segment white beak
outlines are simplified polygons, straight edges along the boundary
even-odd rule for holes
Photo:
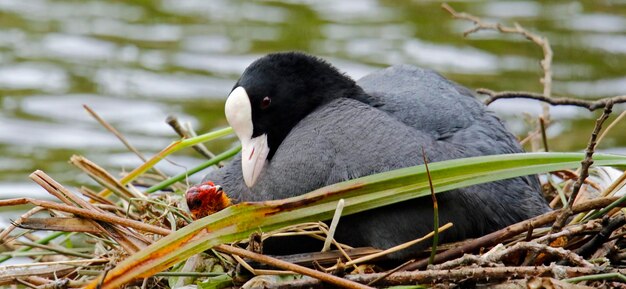
[[[237,135],[242,145],[242,170],[244,181],[248,187],[252,187],[256,182],[261,173],[266,161],[269,150],[267,142],[267,137],[265,134],[252,138],[253,128],[250,100],[247,93],[243,87],[237,87],[232,91],[227,100],[225,106],[225,113],[227,120]]]

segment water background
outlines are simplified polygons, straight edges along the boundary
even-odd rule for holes
[[[355,79],[392,64],[407,63],[431,68],[470,88],[486,87],[496,90],[520,90],[541,92],[540,48],[518,36],[483,32],[464,38],[461,33],[472,26],[468,22],[452,19],[436,1],[344,1],[324,0],[248,1],[164,0],[158,1],[0,0],[0,198],[27,196],[48,198],[47,193],[27,179],[32,170],[41,169],[63,184],[72,187],[94,184],[86,176],[66,162],[72,154],[81,154],[117,175],[135,168],[141,162],[83,110],[82,105],[87,104],[126,136],[132,144],[149,157],[178,137],[163,121],[169,114],[190,122],[201,133],[226,126],[223,114],[223,103],[238,76],[249,63],[265,53],[289,50],[300,50],[324,57]],[[483,17],[485,21],[500,21],[510,26],[515,20],[525,27],[549,38],[554,51],[554,94],[585,98],[626,94],[626,1],[594,1],[475,1],[449,2],[456,9]],[[551,111],[554,122],[548,129],[551,149],[559,151],[579,151],[584,149],[596,115],[579,108],[562,107]],[[537,102],[525,100],[502,100],[491,107],[507,121],[507,126],[522,138],[533,127],[541,108]],[[177,174],[204,161],[196,152],[189,150],[177,154],[160,167],[170,174]],[[601,144],[603,150],[626,153],[626,124],[621,122]],[[232,137],[208,145],[212,151],[219,152],[233,145],[236,140]],[[0,212],[0,227],[4,227],[13,212]],[[618,105],[616,111],[622,111],[625,105]]]

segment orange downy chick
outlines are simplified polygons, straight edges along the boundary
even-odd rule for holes
[[[192,186],[185,193],[187,204],[194,219],[199,219],[220,211],[232,204],[230,199],[219,185],[215,185],[212,181],[207,182]]]

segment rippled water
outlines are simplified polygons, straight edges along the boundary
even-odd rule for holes
[[[26,178],[34,169],[41,169],[63,183],[72,185],[89,184],[89,180],[66,162],[72,154],[82,154],[115,173],[134,168],[140,161],[84,112],[82,105],[87,104],[118,129],[141,151],[149,155],[168,145],[176,136],[163,121],[170,113],[190,122],[201,132],[225,126],[222,110],[224,100],[238,76],[251,61],[268,52],[287,50],[301,50],[325,57],[353,77],[358,78],[378,68],[400,63],[410,63],[435,69],[470,88],[487,87],[497,90],[541,91],[540,49],[517,36],[482,32],[465,39],[461,35],[471,24],[453,19],[436,2],[414,1],[333,1],[329,0],[245,1],[168,0],[156,1],[0,0],[0,197],[45,195]],[[457,10],[470,12],[490,21],[517,22],[550,38],[554,50],[554,94],[591,98],[626,93],[626,2],[605,0],[581,2],[563,1],[450,2]],[[552,148],[560,150],[582,150],[595,115],[578,108],[560,108],[552,111],[555,122],[548,130]],[[510,128],[520,135],[525,135],[541,107],[534,101],[508,100],[495,103],[492,108],[505,118]],[[175,174],[202,161],[192,150],[170,158],[176,165],[164,164],[167,172]],[[620,124],[603,143],[604,149],[626,152],[626,125]],[[218,152],[236,141],[230,138],[209,146]]]

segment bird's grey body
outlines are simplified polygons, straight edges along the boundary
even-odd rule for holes
[[[422,147],[431,162],[483,155],[523,152],[518,143],[497,118],[466,89],[432,71],[402,64],[378,71],[356,82],[366,93],[366,99],[337,98],[319,107],[295,125],[276,151],[273,157],[265,166],[255,185],[248,189],[241,175],[241,154],[237,155],[226,167],[212,172],[204,179],[220,184],[235,202],[280,199],[306,193],[323,186],[376,173],[422,164]],[[541,196],[537,176],[529,176],[482,184],[438,194],[440,223],[453,222],[454,226],[440,237],[442,241],[454,241],[482,235],[550,210]],[[431,231],[433,226],[432,200],[428,196],[341,218],[336,236],[338,240],[353,246],[370,246],[386,248],[417,238]],[[405,259],[429,244],[423,244],[396,254],[392,258]]]

